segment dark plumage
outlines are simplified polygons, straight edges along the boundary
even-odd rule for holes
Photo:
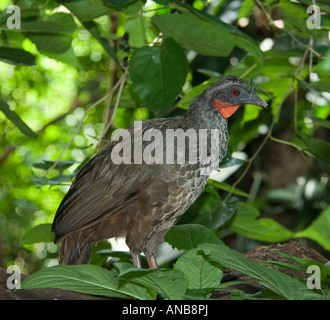
[[[76,177],[56,213],[52,230],[56,236],[55,243],[62,242],[59,256],[60,264],[81,264],[89,262],[92,242],[119,236],[126,236],[126,241],[131,251],[132,259],[135,266],[141,266],[139,253],[144,252],[150,267],[155,268],[157,265],[154,257],[160,243],[167,232],[202,192],[209,176],[226,154],[227,144],[227,118],[241,105],[248,103],[266,107],[267,103],[257,96],[253,90],[248,88],[242,79],[232,76],[221,79],[195,98],[186,114],[170,118],[148,120],[142,123],[142,135],[152,128],[151,137],[157,128],[164,138],[148,157],[151,162],[158,152],[163,151],[162,162],[149,164],[137,160],[136,155],[147,151],[146,147],[151,148],[154,140],[142,141],[137,139],[138,133],[133,127],[128,129],[131,139],[127,146],[131,147],[130,164],[115,164],[112,157],[119,145],[119,141],[112,140],[102,151],[89,161]],[[185,132],[190,129],[195,129],[197,133],[202,129],[207,129],[207,154],[211,155],[211,129],[218,129],[217,157],[200,162],[199,142],[190,145],[185,137],[185,160],[183,164],[178,163],[177,158],[181,151],[177,149],[177,140],[174,147],[175,161],[171,164],[166,159],[167,141],[166,137],[167,129],[181,129]],[[189,163],[188,154],[194,148],[197,155],[197,163]],[[126,151],[122,151],[118,156],[123,156]],[[132,152],[136,143],[136,153]],[[140,143],[143,150],[138,150]],[[149,163],[148,158],[142,158]]]

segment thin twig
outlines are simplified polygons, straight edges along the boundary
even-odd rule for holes
[[[97,101],[86,108],[82,118],[79,123],[76,129],[69,142],[63,150],[56,161],[54,163],[47,171],[45,175],[46,176],[48,175],[51,170],[55,168],[60,161],[65,152],[66,152],[71,145],[75,137],[78,133],[81,127],[86,115],[88,111],[92,109],[98,105],[102,102],[118,88],[122,81],[123,76],[122,78],[118,80],[118,82],[114,85],[112,89],[108,91],[105,95],[98,100]]]
[[[104,125],[104,127],[100,138],[97,144],[96,149],[100,146],[101,142],[104,138],[110,127],[113,123],[116,112],[118,108],[124,85],[125,84],[128,73],[128,68],[126,68],[124,73],[121,78],[120,78],[116,84],[120,83],[115,105],[112,111],[110,119]]]

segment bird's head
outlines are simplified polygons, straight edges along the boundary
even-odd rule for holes
[[[250,85],[248,86],[242,79],[235,76],[228,76],[221,79],[212,85],[202,93],[203,99],[207,99],[208,103],[212,105],[212,107],[219,111],[224,118],[228,118],[241,106],[245,104],[251,104],[266,108],[268,104],[256,94],[254,87]]]

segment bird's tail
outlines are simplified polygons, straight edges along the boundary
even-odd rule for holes
[[[72,265],[88,264],[91,257],[91,243],[86,243],[78,241],[80,237],[77,238],[75,234],[71,234],[61,242],[59,254],[59,264]]]

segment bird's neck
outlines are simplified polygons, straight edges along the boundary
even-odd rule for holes
[[[191,128],[202,129],[220,129],[227,128],[227,120],[221,115],[219,111],[211,106],[206,105],[204,101],[197,100],[192,103],[189,109],[184,116],[184,121],[187,127]]]

